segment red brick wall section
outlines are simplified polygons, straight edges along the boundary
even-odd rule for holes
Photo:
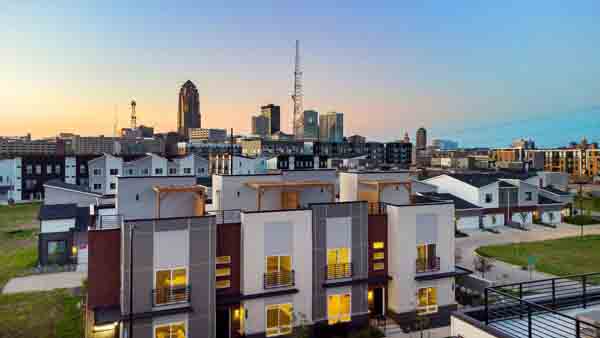
[[[112,230],[89,231],[88,236],[88,304],[90,309],[109,306],[119,305],[120,301],[120,254],[121,250],[120,245],[121,237],[119,228]]]
[[[368,221],[369,263],[369,276],[387,276],[388,267],[387,265],[388,259],[387,254],[388,250],[387,231],[387,216],[383,215],[368,215]],[[373,253],[382,251],[385,253],[384,260],[373,260]],[[373,242],[384,242],[384,250],[377,250],[373,249]],[[373,265],[378,262],[383,262],[385,265],[385,269],[377,271],[373,269]]]
[[[217,295],[236,295],[240,293],[241,254],[241,224],[238,223],[234,224],[219,224],[217,231],[217,241],[216,256],[231,256],[231,264],[218,265],[218,267],[229,267],[231,270],[231,275],[224,277],[217,277],[217,280],[222,280],[226,279],[230,280],[231,286],[230,288],[217,290]]]

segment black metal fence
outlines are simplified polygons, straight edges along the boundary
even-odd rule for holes
[[[190,286],[189,285],[185,286],[176,286],[172,287],[162,288],[153,289],[152,293],[153,303],[154,307],[159,306],[173,305],[173,304],[189,302],[190,298]]]
[[[435,272],[440,271],[440,257],[430,257],[432,258],[424,259],[417,259],[416,262],[416,273],[422,273]]]
[[[568,309],[581,308],[586,308],[592,305],[600,304],[600,288],[598,284],[600,273],[589,274],[561,277],[525,282],[515,283],[486,288],[484,295],[484,315],[486,324],[509,335],[517,337],[581,338],[588,337],[597,337],[600,332],[600,327],[561,312]]]
[[[329,280],[345,278],[349,278],[352,277],[353,271],[352,263],[340,263],[336,264],[331,264],[326,266],[326,279]]]
[[[293,286],[295,283],[295,274],[294,269],[290,271],[284,271],[268,272],[264,274],[264,288],[266,289],[282,287]]]

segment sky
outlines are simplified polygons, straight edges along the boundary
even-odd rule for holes
[[[33,137],[53,136],[60,132],[74,132],[84,135],[112,135],[116,119],[119,128],[128,126],[130,99],[137,100],[137,121],[161,131],[175,130],[178,88],[188,79],[197,84],[200,94],[203,127],[234,128],[236,132],[249,132],[251,116],[265,103],[281,104],[283,129],[289,132],[295,39],[301,40],[305,109],[344,112],[346,135],[359,134],[382,141],[401,138],[407,131],[413,140],[417,127],[427,127],[430,137],[454,138],[464,145],[506,145],[514,137],[532,137],[544,145],[560,145],[584,136],[596,141],[600,124],[595,122],[600,111],[600,19],[599,1],[368,1],[228,1],[145,1],[141,4],[127,1],[0,1],[0,135],[21,135],[31,132]]]

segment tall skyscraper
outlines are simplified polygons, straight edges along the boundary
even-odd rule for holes
[[[268,123],[267,134],[268,135],[275,133],[281,130],[280,125],[280,106],[272,104],[270,104],[261,107],[261,114],[267,117],[269,121]]]
[[[303,114],[303,125],[304,129],[303,134],[303,139],[309,141],[315,141],[319,139],[319,115],[317,111],[311,110],[306,110]]]
[[[331,112],[324,114],[320,115],[319,120],[319,140],[327,142],[342,142],[344,137],[343,128],[343,113],[335,112]]]
[[[423,127],[422,127],[417,130],[416,135],[416,150],[425,150],[427,146],[427,133],[425,128]]]
[[[178,118],[177,123],[178,133],[186,138],[189,138],[189,128],[201,128],[201,117],[199,95],[197,88],[189,79],[181,88],[179,94],[179,99]]]
[[[265,115],[260,115],[256,116],[252,116],[252,134],[263,136],[271,135],[268,133],[269,127],[269,118]]]
[[[294,104],[293,115],[293,133],[297,139],[303,139],[303,135],[304,129],[303,124],[304,120],[303,111],[303,99],[302,78],[302,74],[300,60],[300,47],[299,40],[296,40],[296,53],[295,57],[294,80],[294,90],[292,95],[292,99]]]

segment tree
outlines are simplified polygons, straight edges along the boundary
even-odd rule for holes
[[[293,312],[293,324],[294,328],[292,332],[291,337],[296,338],[311,338],[311,332],[310,323],[306,315],[300,312]]]
[[[492,263],[491,259],[482,256],[476,255],[473,261],[473,265],[475,270],[481,273],[483,279],[484,277],[485,279],[485,273],[490,271],[493,267],[493,263]]]

